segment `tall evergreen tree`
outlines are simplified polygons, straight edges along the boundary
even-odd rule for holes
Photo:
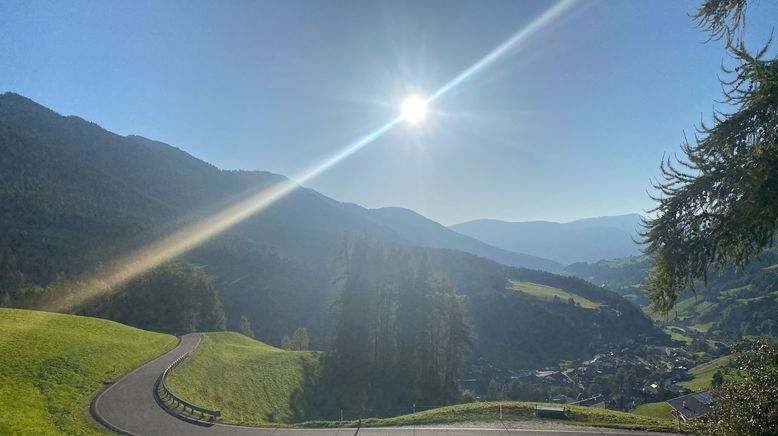
[[[647,290],[651,307],[656,311],[665,312],[672,308],[681,290],[693,286],[696,280],[705,278],[710,267],[742,266],[774,242],[778,219],[778,57],[767,58],[769,42],[754,54],[747,49],[742,39],[747,0],[707,0],[693,17],[715,40],[725,39],[728,52],[737,64],[733,69],[723,69],[730,78],[722,81],[725,105],[734,111],[730,113],[715,112],[712,125],[702,124],[693,142],[687,141],[681,146],[686,159],[663,161],[661,169],[664,180],[655,184],[660,194],[654,197],[658,204],[653,211],[656,217],[645,221],[644,241],[647,245],[646,252],[654,257],[654,265],[649,277]]]
[[[452,403],[460,397],[457,381],[470,341],[470,327],[466,321],[461,302],[451,286],[431,276],[424,257],[415,262],[406,250],[387,247],[364,238],[354,242],[345,252],[347,256],[341,283],[341,293],[336,305],[337,324],[333,350],[325,365],[325,371],[329,379],[326,383],[336,392],[332,396],[339,406],[377,414],[391,414],[415,404],[435,405]]]

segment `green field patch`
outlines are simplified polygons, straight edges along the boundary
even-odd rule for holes
[[[694,312],[693,308],[702,301],[700,297],[695,296],[691,296],[678,302],[672,310],[671,312],[680,316],[687,313]]]
[[[670,335],[672,340],[686,342],[687,344],[691,342],[692,338],[686,335],[684,329],[680,327],[676,326],[668,326],[664,328],[665,332]]]
[[[80,435],[105,434],[105,432],[91,424],[87,417],[87,406],[106,381],[112,381],[132,369],[160,355],[177,344],[176,337],[141,330],[110,321],[93,318],[36,311],[0,308],[0,408],[2,415],[0,422],[0,435]]]
[[[290,423],[296,419],[296,413],[302,413],[293,406],[294,395],[304,389],[306,377],[317,371],[319,353],[281,350],[237,333],[223,332],[202,334],[203,340],[194,353],[172,372],[168,380],[168,386],[177,396],[199,406],[222,411],[222,422],[249,425],[266,425],[270,423]]]
[[[502,419],[508,421],[519,421],[536,420],[535,406],[547,406],[560,407],[560,404],[549,404],[525,402],[485,402],[463,404],[432,409],[412,414],[388,418],[370,418],[361,420],[361,424],[366,427],[401,426],[434,424],[460,422],[495,421],[500,421],[500,409],[502,409]],[[568,419],[558,420],[543,419],[548,421],[573,425],[607,427],[612,428],[657,431],[672,431],[677,429],[672,420],[615,411],[599,408],[564,405],[568,412]],[[304,423],[299,426],[308,427],[322,427],[355,426],[357,422],[351,421],[340,423],[336,421],[318,421]]]
[[[699,315],[703,315],[709,312],[716,307],[716,303],[709,301],[703,301],[694,307],[695,312]]]
[[[709,323],[699,323],[689,326],[689,328],[696,331],[700,333],[705,333],[709,331],[713,324],[712,322],[707,322]]]
[[[721,296],[735,297],[745,292],[752,290],[752,286],[750,285],[746,285],[739,287],[730,289],[720,292]]]
[[[709,390],[712,378],[716,371],[721,370],[729,366],[732,356],[727,355],[696,366],[689,370],[689,374],[694,377],[692,380],[680,382],[678,384],[691,390],[696,392]]]
[[[556,297],[565,302],[572,298],[574,302],[578,303],[581,307],[589,309],[598,309],[601,305],[581,296],[554,287],[528,282],[520,282],[511,280],[509,289],[530,295],[534,297],[546,300],[552,300]]]
[[[657,402],[653,403],[648,403],[640,405],[631,411],[631,413],[643,416],[653,417],[658,418],[671,419],[672,407],[668,403],[664,402]]]
[[[672,319],[682,321],[695,318],[698,316],[706,314],[717,307],[717,303],[713,301],[707,300],[702,297],[693,295],[693,296],[680,300],[668,314],[669,319]],[[665,317],[660,316],[659,319],[663,319]]]
[[[735,300],[740,304],[746,304],[763,300],[766,298],[771,298],[774,296],[767,294],[769,295],[765,295],[747,298],[739,298]]]

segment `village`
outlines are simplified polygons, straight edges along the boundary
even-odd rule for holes
[[[621,411],[631,411],[642,404],[667,402],[675,413],[686,413],[690,418],[707,413],[713,400],[706,385],[703,389],[691,389],[685,384],[695,378],[689,371],[694,367],[728,354],[729,348],[721,344],[704,351],[691,351],[686,343],[674,340],[671,346],[630,342],[620,344],[606,344],[590,359],[580,362],[564,361],[557,367],[518,371],[503,370],[482,362],[473,364],[467,377],[460,381],[463,387],[472,391],[478,401],[500,401],[504,400],[549,402],[562,404],[602,408]]]

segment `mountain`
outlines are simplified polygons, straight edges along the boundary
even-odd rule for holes
[[[507,250],[520,252],[549,259],[564,264],[579,262],[595,262],[599,260],[639,255],[639,247],[635,242],[641,219],[640,214],[627,214],[627,215],[590,218],[564,223],[542,221],[520,222],[510,222],[488,219],[481,219],[453,225],[449,228],[459,233],[473,237],[493,246]]]
[[[238,330],[245,319],[258,339],[275,345],[300,326],[309,329],[313,347],[326,348],[333,329],[330,308],[335,301],[344,239],[366,236],[411,253],[419,264],[427,262],[435,275],[449,281],[466,303],[466,309],[478,337],[475,346],[477,355],[506,367],[529,367],[588,357],[606,343],[616,343],[630,339],[661,335],[639,310],[617,294],[578,279],[541,272],[535,268],[560,269],[560,265],[547,260],[499,249],[452,231],[411,211],[394,208],[372,210],[336,201],[302,186],[263,210],[183,256],[180,260],[201,268],[213,282],[227,318],[227,328]],[[136,136],[119,136],[78,117],[64,117],[22,96],[9,93],[0,95],[0,304],[19,305],[20,296],[37,295],[62,287],[42,287],[54,282],[67,284],[99,272],[123,254],[286,178],[263,171],[223,171],[170,145]],[[116,309],[94,314],[104,316],[144,312],[141,306],[122,311]],[[120,298],[117,304],[140,305],[134,298]],[[160,299],[160,304],[175,304],[175,299]],[[107,307],[100,301],[89,307]],[[155,309],[174,311],[174,306]],[[550,293],[532,293],[539,288]]]
[[[556,262],[538,257],[496,248],[471,237],[457,233],[436,222],[426,218],[411,210],[395,207],[387,207],[378,209],[364,210],[367,218],[379,224],[390,228],[415,245],[436,248],[444,248],[468,252],[507,265],[554,272],[560,272],[564,266]]]

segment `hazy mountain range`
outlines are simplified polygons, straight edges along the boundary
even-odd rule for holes
[[[634,241],[639,239],[637,233],[640,227],[641,216],[637,214],[617,215],[583,219],[566,223],[542,221],[518,222],[511,222],[489,219],[473,220],[448,227],[459,233],[473,237],[501,249],[525,253],[549,259],[566,265],[577,262],[594,262],[604,259],[609,259],[639,255],[640,247]]]

